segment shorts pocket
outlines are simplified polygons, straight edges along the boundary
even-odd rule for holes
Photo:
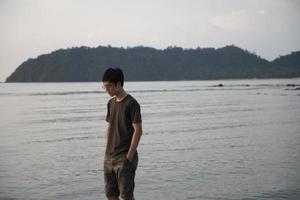
[[[126,154],[124,157],[124,165],[128,166],[133,167],[132,162],[127,159]]]
[[[137,152],[133,157],[132,161],[129,161],[126,156],[125,154],[124,159],[124,166],[127,166],[135,170],[136,170],[138,162],[138,157]]]

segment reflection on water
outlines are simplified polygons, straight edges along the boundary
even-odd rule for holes
[[[155,198],[168,200],[185,199],[300,199],[300,176],[299,172],[300,162],[300,91],[288,88],[287,84],[300,84],[300,79],[279,79],[275,80],[242,80],[208,81],[150,82],[125,82],[125,89],[139,101],[142,107],[144,133],[139,148],[140,160],[136,180],[136,199],[151,200]],[[109,96],[102,90],[100,83],[13,83],[0,85],[1,120],[0,126],[0,199],[104,199],[102,165],[105,146],[104,137],[106,106]]]

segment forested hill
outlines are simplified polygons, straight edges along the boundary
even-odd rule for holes
[[[121,67],[125,73],[125,79],[133,81],[146,80],[199,80],[216,79],[239,78],[268,78],[291,77],[300,77],[300,51],[292,53],[288,55],[280,57],[271,62],[264,59],[255,54],[232,45],[217,49],[213,48],[207,48],[185,49],[178,47],[170,47],[162,50],[146,47],[120,48],[100,46],[96,48],[82,47],[66,49],[61,49],[48,54],[39,56],[34,59],[29,59],[23,63],[7,78],[6,82],[60,82],[83,81],[99,81],[105,69],[109,67]]]

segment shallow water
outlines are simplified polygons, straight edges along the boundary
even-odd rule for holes
[[[300,84],[300,79],[274,79],[270,80],[237,80],[158,82],[125,82],[125,89],[141,103],[144,133],[139,146],[139,166],[137,171],[135,195],[137,199],[149,200],[156,199],[172,200],[181,199],[300,199],[300,90],[287,90],[287,84]],[[102,165],[105,148],[103,136],[105,127],[106,104],[110,97],[102,89],[100,83],[11,83],[0,85],[1,118],[0,123],[0,199],[62,199],[92,199],[104,199]],[[223,82],[224,87],[213,87]]]

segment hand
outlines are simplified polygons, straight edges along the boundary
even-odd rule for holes
[[[131,162],[132,162],[133,157],[127,154],[126,157],[127,160]]]

